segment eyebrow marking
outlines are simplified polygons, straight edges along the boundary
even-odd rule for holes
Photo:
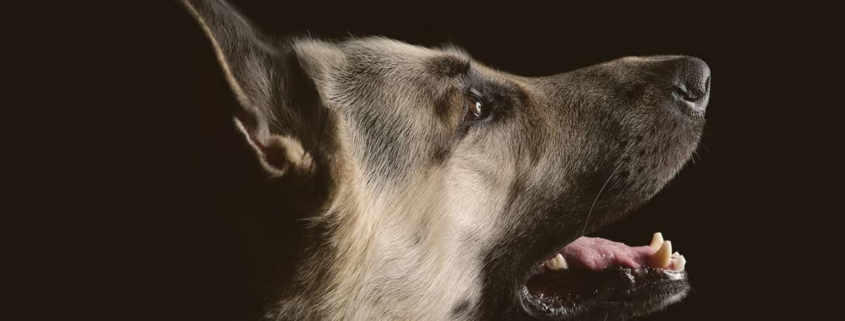
[[[442,56],[432,59],[429,63],[429,70],[433,73],[437,75],[451,78],[454,77],[467,74],[471,67],[471,63],[470,59],[464,57],[448,56]]]

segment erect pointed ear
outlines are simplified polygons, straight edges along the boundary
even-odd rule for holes
[[[270,176],[280,176],[291,171],[307,172],[312,170],[312,161],[310,155],[304,150],[299,137],[291,136],[292,129],[280,129],[278,116],[281,106],[288,97],[283,97],[286,75],[286,55],[292,51],[286,50],[268,41],[234,8],[223,0],[180,0],[199,23],[210,40],[228,83],[241,106],[234,112],[236,127],[244,134],[245,138],[258,157],[260,163]]]

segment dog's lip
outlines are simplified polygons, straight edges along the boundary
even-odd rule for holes
[[[587,320],[600,319],[609,314],[617,316],[625,315],[629,317],[646,314],[665,307],[684,298],[689,293],[689,285],[686,271],[675,271],[645,267],[637,269],[619,267],[615,267],[601,272],[609,275],[607,284],[596,290],[594,297],[581,300],[577,306],[561,307],[549,307],[529,292],[528,286],[524,286],[520,289],[519,296],[523,310],[533,318],[543,320]]]

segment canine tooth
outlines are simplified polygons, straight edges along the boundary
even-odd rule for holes
[[[655,252],[649,260],[649,266],[656,268],[664,268],[668,267],[671,261],[671,257],[672,249],[671,241],[664,241],[657,251]]]
[[[551,259],[546,262],[547,267],[552,270],[559,270],[568,269],[568,265],[566,261],[560,253],[558,253]]]
[[[678,255],[677,257],[672,259],[673,266],[673,270],[676,271],[681,272],[679,271],[684,271],[686,263],[686,258],[682,255]]]
[[[650,244],[650,247],[657,251],[663,243],[664,239],[661,232],[656,232],[654,234]]]

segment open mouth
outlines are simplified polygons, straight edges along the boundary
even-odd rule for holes
[[[612,320],[607,316],[623,314],[629,316],[641,315],[658,310],[683,298],[689,290],[685,268],[687,259],[678,252],[673,252],[671,241],[664,240],[661,233],[655,233],[649,245],[633,246],[601,238],[581,237],[565,246],[551,257],[537,266],[523,287],[521,295],[528,311],[538,317],[557,320],[585,319]]]

